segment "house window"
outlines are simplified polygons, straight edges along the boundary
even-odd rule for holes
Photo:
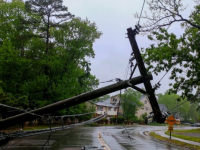
[[[147,104],[147,101],[145,99],[145,104]]]
[[[113,98],[113,102],[117,102],[117,99],[115,98]]]
[[[145,107],[145,110],[148,111],[148,107]]]
[[[108,110],[111,111],[112,107],[109,107]]]
[[[98,108],[98,111],[103,111],[103,107],[102,106],[98,106],[97,110]]]
[[[115,106],[114,111],[117,111],[117,107],[116,108]]]

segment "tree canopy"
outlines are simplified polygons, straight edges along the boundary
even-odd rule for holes
[[[194,122],[198,121],[199,117],[199,115],[197,111],[196,110],[198,106],[195,104],[189,104],[191,103],[185,100],[181,101],[181,102],[177,100],[180,96],[176,94],[169,94],[167,90],[164,94],[157,94],[158,98],[158,103],[160,104],[164,104],[166,106],[170,113],[172,113],[177,119],[181,119],[181,121],[186,122]]]
[[[149,16],[146,15],[142,17],[149,20],[146,25],[143,26],[143,32],[148,32],[152,34],[147,37],[151,40],[157,43],[145,49],[143,54],[144,60],[148,66],[148,71],[158,74],[163,71],[171,72],[170,80],[175,81],[168,84],[172,87],[170,92],[177,93],[182,93],[182,99],[186,98],[190,99],[197,89],[200,84],[200,47],[199,43],[200,39],[199,33],[200,35],[200,5],[196,5],[193,11],[189,17],[189,19],[184,18],[180,11],[186,9],[182,3],[182,0],[177,1],[171,0],[154,0],[148,2],[149,8],[153,15]],[[179,37],[176,36],[176,33],[171,33],[167,30],[170,25],[176,22],[180,22],[180,28],[182,27],[184,29],[184,33]]]
[[[38,1],[34,0],[30,0],[25,3],[20,0],[14,0],[10,2],[2,0],[0,3],[0,61],[0,74],[1,98],[8,98],[3,103],[13,106],[25,109],[33,109],[65,99],[91,90],[98,85],[98,80],[94,75],[90,74],[90,64],[85,58],[94,58],[93,42],[100,37],[102,33],[97,30],[96,24],[91,22],[87,19],[76,18],[68,12],[67,7],[62,5],[62,0],[42,0]],[[65,110],[61,113],[80,113],[80,111],[86,112],[86,104],[84,103]]]
[[[128,88],[121,96],[123,110],[124,112],[124,118],[129,119],[135,119],[136,117],[135,115],[138,109],[142,107],[144,105],[140,102],[141,94],[141,93],[134,90],[130,88]]]

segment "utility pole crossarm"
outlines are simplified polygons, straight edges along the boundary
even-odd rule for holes
[[[82,94],[79,95],[74,97],[57,102],[53,104],[48,105],[44,107],[17,115],[0,121],[0,130],[10,127],[17,124],[21,124],[21,123],[35,119],[38,117],[31,114],[34,114],[39,115],[52,114],[52,113],[69,107],[85,102],[96,98],[113,92],[130,87],[130,86],[131,85],[127,84],[128,80],[124,81],[122,81],[96,90]],[[130,82],[132,85],[136,85],[144,82],[144,80],[143,76],[139,76],[130,80]],[[148,80],[152,80],[153,79],[151,75],[149,75],[144,78],[148,78]]]
[[[138,67],[141,75],[142,76],[144,77],[144,84],[148,97],[150,101],[151,106],[154,113],[155,118],[158,123],[163,123],[165,119],[166,118],[163,118],[162,114],[158,105],[157,100],[155,96],[154,91],[151,84],[149,78],[148,80],[148,75],[146,69],[144,65],[143,58],[142,60],[141,54],[138,47],[137,43],[135,39],[136,31],[138,29],[132,30],[132,28],[128,28],[127,30],[128,32],[128,36],[133,52],[134,55],[137,62]]]

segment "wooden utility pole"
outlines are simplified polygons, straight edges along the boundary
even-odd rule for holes
[[[154,91],[152,87],[149,79],[148,78],[147,72],[142,58],[137,43],[135,39],[135,35],[138,33],[139,27],[136,26],[136,29],[132,30],[132,28],[128,28],[127,30],[128,32],[128,36],[132,49],[133,53],[137,63],[141,76],[145,77],[144,78],[144,84],[146,91],[146,96],[147,94],[150,101],[151,106],[154,113],[155,118],[157,123],[163,123],[165,119],[166,118],[163,118],[162,114],[158,105],[157,100],[155,96]],[[140,88],[136,87],[137,88],[136,90]]]
[[[131,86],[127,83],[128,81],[127,79],[126,81],[122,81],[105,87],[89,92],[67,99],[63,100],[47,106],[34,110],[17,115],[0,121],[0,130],[10,127],[17,124],[21,124],[23,122],[29,121],[39,117],[37,115],[41,115],[50,114],[52,113],[66,108],[82,103],[96,98],[113,92],[130,87]],[[144,82],[144,78],[143,76],[140,76],[133,78],[129,81],[132,85],[136,85]],[[151,75],[149,75],[147,76],[144,77],[149,79],[147,80],[151,80],[153,79]],[[32,114],[37,114],[35,115]]]

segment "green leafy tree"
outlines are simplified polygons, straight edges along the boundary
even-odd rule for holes
[[[67,7],[62,5],[63,1],[61,0],[30,0],[25,2],[25,7],[27,12],[32,13],[39,16],[40,17],[37,23],[39,31],[38,34],[40,34],[43,39],[44,37],[45,41],[45,52],[48,53],[51,45],[49,44],[50,42],[50,38],[54,38],[51,35],[51,28],[60,27],[62,23],[67,21],[73,17],[75,15],[73,15],[69,12]],[[30,23],[35,23],[35,20],[30,20]]]
[[[135,115],[138,109],[144,105],[140,102],[141,94],[141,93],[134,90],[130,88],[128,88],[121,96],[123,110],[124,112],[124,118],[129,119],[135,119],[136,117]]]
[[[37,33],[45,42],[45,52],[44,50],[45,55],[44,59],[45,61],[43,65],[45,77],[48,78],[51,76],[52,65],[51,67],[51,59],[52,57],[50,55],[55,52],[53,48],[55,44],[54,41],[49,41],[54,38],[51,34],[51,29],[61,27],[62,23],[67,21],[73,17],[68,11],[67,7],[62,5],[63,1],[61,0],[30,0],[25,2],[25,7],[27,12],[34,14],[38,16],[39,16],[38,20],[36,21]],[[49,98],[48,88],[44,86],[43,93],[43,100],[48,100]],[[50,84],[52,83],[47,81],[46,86],[53,86]],[[29,19],[30,23],[35,23],[35,19],[34,20],[30,20]]]
[[[200,26],[200,22],[199,18],[200,10],[200,5],[196,5],[195,10],[191,14],[189,20],[180,20],[184,22],[180,25],[185,29],[185,31],[182,36],[178,37],[174,34],[169,32],[163,28],[159,28],[156,32],[152,32],[152,36],[148,36],[150,40],[156,40],[158,44],[156,45],[154,44],[145,50],[144,55],[144,60],[148,66],[148,70],[158,74],[163,71],[171,71],[170,79],[176,82],[170,83],[171,89],[170,91],[174,93],[181,92],[183,100],[186,96],[188,99],[192,97],[192,90],[197,88],[200,84],[200,61],[199,44],[200,36],[199,38]],[[174,20],[177,21],[179,20]]]
[[[192,103],[190,108],[188,112],[187,121],[193,123],[200,122],[200,116],[198,111],[196,111],[198,106],[198,103]]]
[[[7,39],[9,39],[12,43],[13,48],[18,51],[19,49],[20,51],[19,55],[23,56],[25,49],[25,47],[27,43],[30,39],[33,34],[32,31],[32,27],[30,24],[28,25],[21,22],[22,20],[21,21],[22,17],[24,19],[31,18],[31,16],[26,13],[25,8],[24,2],[21,0],[14,0],[10,2],[9,2],[2,0],[0,2],[0,45],[2,45],[4,40]]]
[[[86,58],[94,57],[93,42],[101,36],[101,32],[98,31],[95,23],[91,23],[88,19],[84,20],[77,18],[69,19],[70,15],[67,11],[66,7],[62,6],[62,1],[31,1],[26,3],[26,12],[25,10],[23,1],[17,0],[11,2],[1,1],[0,10],[6,10],[1,12],[0,31],[0,80],[2,81],[1,86],[3,91],[10,94],[11,98],[4,103],[7,104],[26,109],[28,108],[33,109],[53,103],[91,90],[98,85],[98,80],[90,72],[90,63],[87,62]],[[81,104],[71,108],[68,110],[63,110],[64,113],[76,113],[85,112],[86,104]],[[14,35],[24,35],[19,40]],[[48,11],[52,15],[48,16],[45,16]],[[17,29],[18,26],[22,26],[22,30]],[[50,17],[57,18],[56,22]],[[49,9],[44,8],[41,8],[47,5]],[[12,13],[7,11],[12,9]],[[36,6],[34,9],[31,7]],[[38,11],[34,10],[37,8]],[[67,18],[62,18],[67,16]]]
[[[180,96],[176,94],[169,94],[169,91],[167,91],[163,94],[157,94],[158,98],[158,103],[160,104],[164,104],[166,106],[170,113],[171,113],[175,116],[177,116],[178,113],[178,116],[182,118],[184,120],[188,120],[188,114],[191,107],[191,104],[188,102],[178,101],[177,100]],[[182,102],[184,104],[181,104]],[[180,103],[181,105],[179,106]]]
[[[110,95],[104,95],[102,96],[92,100],[93,102],[97,102],[102,100],[106,100],[106,99],[110,98]]]
[[[143,13],[140,19],[145,20],[145,22],[142,26],[142,30],[141,31],[146,33],[150,33],[158,31],[161,28],[168,28],[172,25],[178,22],[181,22],[186,24],[191,27],[193,27],[199,30],[200,29],[200,25],[194,20],[184,17],[184,10],[188,9],[187,8],[187,3],[184,3],[187,1],[181,0],[147,0],[146,2],[148,6],[148,14],[147,12]],[[197,8],[199,4],[199,0],[193,0],[193,2],[189,1],[187,2],[189,2],[197,4]],[[136,12],[135,17],[138,18],[140,17],[139,13],[137,13]],[[198,19],[198,15],[194,15],[197,17]],[[192,14],[193,16],[193,13],[196,11],[193,11]]]

